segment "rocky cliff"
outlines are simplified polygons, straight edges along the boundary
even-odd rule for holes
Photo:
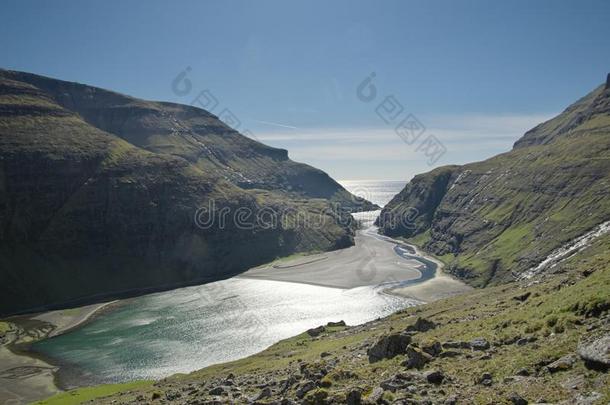
[[[511,280],[543,260],[556,249],[610,219],[610,205],[608,197],[610,182],[610,86],[606,83],[576,102],[556,117],[535,127],[516,142],[512,150],[484,161],[460,166],[447,166],[416,176],[382,211],[379,222],[382,233],[409,238],[431,252],[442,257],[449,265],[449,271],[477,287]],[[419,215],[412,221],[400,220],[407,215],[413,216],[413,207]]]
[[[285,150],[269,147],[239,134],[206,111],[189,106],[147,101],[88,86],[20,72],[0,70],[0,315],[56,305],[71,304],[146,290],[172,287],[222,278],[282,255],[301,251],[334,249],[352,244],[353,227],[346,212],[374,208],[370,203],[355,198],[322,171],[290,160]]]

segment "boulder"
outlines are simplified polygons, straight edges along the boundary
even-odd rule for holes
[[[445,349],[468,349],[470,348],[470,344],[468,342],[448,341],[442,343],[442,347]]]
[[[489,372],[485,372],[478,378],[477,383],[479,384],[487,386],[491,386],[493,382],[493,378],[492,376]]]
[[[530,376],[530,371],[526,368],[520,368],[516,373],[517,376]]]
[[[486,339],[482,338],[476,338],[472,340],[471,340],[469,344],[470,347],[474,350],[486,350],[490,348],[490,344]]]
[[[532,292],[527,292],[513,297],[513,299],[518,301],[523,302],[527,300],[530,297],[531,293]]]
[[[346,404],[349,405],[360,405],[361,403],[361,391],[358,389],[351,389],[346,395]]]
[[[396,333],[388,335],[382,337],[374,344],[367,351],[368,358],[371,363],[388,358],[392,358],[399,354],[405,353],[407,347],[411,341],[411,337],[409,335],[402,333]]]
[[[401,364],[410,369],[415,368],[419,369],[432,360],[432,356],[424,352],[420,349],[414,346],[409,346],[407,349],[407,360]]]
[[[436,341],[435,342],[422,346],[422,350],[427,353],[433,357],[436,357],[441,353],[442,349],[440,342]]]
[[[258,395],[256,395],[253,399],[252,397],[252,401],[257,401],[266,398],[270,397],[272,394],[271,389],[268,387],[266,387],[261,390]]]
[[[368,395],[367,399],[369,402],[376,403],[381,399],[384,393],[384,391],[381,387],[377,387],[373,389],[373,391]]]
[[[418,317],[415,323],[415,324],[408,326],[405,331],[408,332],[425,332],[432,329],[436,328],[437,324],[432,321],[428,320],[424,318]]]
[[[460,355],[461,355],[461,353],[457,351],[449,350],[443,350],[439,355],[440,358],[447,358],[456,357]]]
[[[326,326],[329,327],[339,327],[346,326],[346,325],[345,321],[341,320],[337,322],[328,322]]]
[[[302,399],[307,393],[315,388],[315,383],[310,380],[303,383],[297,388],[296,392],[296,396],[300,399]]]
[[[426,372],[424,375],[428,383],[435,384],[437,385],[442,383],[445,378],[445,376],[443,372],[439,370],[434,370],[432,371]]]
[[[380,385],[382,389],[389,391],[394,392],[405,389],[410,385],[416,380],[421,380],[421,376],[413,373],[399,373],[388,379],[383,381]]]
[[[209,390],[208,394],[211,395],[221,395],[225,393],[226,392],[225,388],[221,386],[217,386]]]
[[[317,326],[319,327],[309,329],[306,331],[309,336],[314,337],[318,336],[325,331],[325,328],[322,324],[321,326]]]
[[[610,334],[605,334],[607,335],[587,343],[580,343],[577,349],[577,352],[584,362],[586,367],[597,370],[606,371],[610,368]]]
[[[528,401],[523,398],[518,394],[517,393],[513,393],[509,395],[508,399],[512,404],[517,405],[527,405],[528,403]]]
[[[574,364],[576,360],[575,355],[569,355],[561,358],[550,364],[546,366],[546,370],[552,373],[563,371],[571,369]]]

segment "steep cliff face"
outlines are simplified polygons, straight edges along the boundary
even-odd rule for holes
[[[484,161],[461,166],[443,167],[415,177],[382,211],[380,224],[382,233],[408,237],[446,260],[450,271],[474,285],[479,286],[507,281],[540,262],[552,251],[610,218],[610,89],[606,86],[600,86],[556,117],[527,132],[515,145],[513,150]],[[419,211],[418,217],[406,227],[401,219],[411,206]]]
[[[353,227],[345,211],[371,208],[371,203],[358,201],[322,171],[290,161],[285,150],[268,147],[234,132],[209,113],[192,107],[143,101],[95,88],[18,72],[0,71],[0,315],[46,306],[79,302],[105,297],[219,279],[280,256],[300,251],[335,249],[353,244]]]

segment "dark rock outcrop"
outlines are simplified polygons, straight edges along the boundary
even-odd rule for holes
[[[389,335],[381,337],[377,342],[370,347],[367,351],[368,358],[371,363],[384,359],[388,359],[404,353],[411,342],[411,337],[404,333],[394,333]]]
[[[490,344],[486,339],[482,338],[476,338],[469,342],[469,347],[473,349],[474,350],[486,350],[490,348]]]
[[[424,376],[429,383],[438,385],[442,383],[444,381],[445,377],[444,373],[442,371],[438,370],[434,370],[432,371],[426,372]]]
[[[424,318],[418,317],[416,321],[413,325],[409,325],[406,329],[407,332],[425,332],[435,328],[437,326],[434,322]]]
[[[326,330],[324,326],[322,325],[317,327],[308,329],[306,332],[309,336],[313,337],[317,337],[318,336]]]
[[[420,369],[423,367],[433,359],[429,354],[423,351],[416,346],[410,345],[407,349],[407,358],[403,364],[406,368],[411,369],[415,368],[416,369]]]

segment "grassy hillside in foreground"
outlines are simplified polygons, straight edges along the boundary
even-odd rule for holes
[[[535,266],[556,249],[610,219],[610,200],[607,193],[610,188],[610,83],[597,88],[554,118],[530,130],[517,142],[512,150],[486,160],[461,166],[445,166],[414,177],[410,182],[382,211],[380,218],[381,231],[388,235],[412,238],[426,250],[447,260],[452,274],[477,287],[495,285],[512,280],[523,272]],[[420,213],[414,223],[402,224],[401,218],[411,218],[414,207]]]
[[[345,403],[350,393],[354,405],[359,392],[362,403],[433,404],[499,404],[528,403],[607,404],[610,399],[610,377],[609,372],[587,367],[577,353],[578,345],[610,334],[610,235],[605,235],[594,242],[591,246],[561,263],[535,280],[492,287],[402,311],[386,318],[355,327],[328,327],[320,336],[312,337],[306,333],[280,342],[259,354],[237,361],[209,367],[188,375],[176,375],[147,386],[127,389],[106,397],[97,397],[93,403],[174,403],[178,404],[247,403],[273,404],[288,403],[322,404]],[[437,326],[427,331],[411,332],[411,349],[401,350],[395,357],[370,363],[366,351],[382,337],[401,332],[420,318],[434,322]],[[435,356],[420,356],[428,361],[419,368],[409,368],[402,364],[413,355],[408,352],[433,351]],[[431,371],[439,371],[443,382],[428,382]],[[56,396],[39,404],[60,404],[63,397]],[[472,340],[479,341],[480,351],[473,348]],[[89,388],[74,391],[85,396]]]

